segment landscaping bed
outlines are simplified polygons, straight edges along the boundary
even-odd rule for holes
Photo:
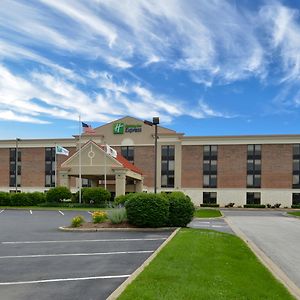
[[[127,221],[118,224],[114,224],[109,221],[103,221],[105,222],[97,223],[90,222],[86,222],[75,228],[81,229],[102,228],[138,228],[138,227],[128,223]],[[73,228],[75,227],[70,226],[66,228]]]

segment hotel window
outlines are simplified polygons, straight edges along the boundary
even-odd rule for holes
[[[134,164],[134,147],[132,146],[122,146],[121,149],[121,155],[127,159],[127,160],[133,164]]]
[[[246,199],[246,204],[260,204],[261,202],[261,193],[259,192],[247,192]]]
[[[206,204],[216,204],[217,202],[217,193],[215,192],[203,192],[203,203]]]
[[[292,196],[292,205],[300,205],[300,193],[293,193]]]
[[[82,178],[82,187],[91,187],[91,180],[86,178]]]
[[[161,187],[165,187],[174,188],[174,184],[175,166],[175,146],[169,145],[171,146],[162,146],[161,149]]]
[[[248,145],[247,156],[247,187],[252,188],[260,188],[261,186],[261,145]]]
[[[45,149],[45,187],[55,187],[55,147],[48,147],[46,148]]]
[[[293,146],[293,188],[300,188],[300,144],[296,144],[294,145]]]
[[[10,187],[15,187],[16,185],[16,159],[18,160],[17,164],[17,186],[20,187],[21,185],[21,151],[22,150],[18,149],[18,159],[16,157],[16,148],[10,148]]]
[[[204,146],[203,157],[203,187],[217,188],[217,146],[215,145],[210,146],[206,145],[208,146]]]

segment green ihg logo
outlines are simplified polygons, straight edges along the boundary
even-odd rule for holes
[[[113,133],[116,134],[123,134],[124,132],[124,123],[115,123],[113,126]]]

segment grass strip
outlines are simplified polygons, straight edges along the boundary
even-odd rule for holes
[[[296,216],[299,216],[300,218],[300,211],[296,211],[294,212],[288,212],[288,214]]]
[[[194,212],[194,217],[201,218],[209,218],[218,217],[222,216],[221,212],[219,210],[213,209],[199,209]]]
[[[273,300],[294,299],[282,284],[276,280],[273,276],[259,261],[243,241],[239,238],[233,235],[209,230],[189,229],[181,229],[173,239],[144,270],[126,289],[118,299],[120,300],[149,299],[169,300],[179,299],[184,300],[203,299],[207,300],[211,299],[250,300],[272,299]]]

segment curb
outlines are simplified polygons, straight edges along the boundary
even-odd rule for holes
[[[135,271],[131,274],[131,276],[124,281],[106,300],[113,300],[117,299],[130,283],[132,283],[137,277],[150,263],[166,245],[170,242],[180,229],[181,228],[177,228],[160,246],[141,266]]]
[[[124,231],[143,232],[147,232],[151,231],[155,232],[164,231],[171,231],[177,229],[177,227],[171,227],[151,228],[71,228],[62,226],[58,229],[62,231],[73,232],[94,232],[113,231]]]
[[[229,220],[229,219],[225,218],[224,219],[231,228],[235,234],[243,240],[248,246],[260,261],[274,276],[277,280],[281,282],[287,289],[296,299],[300,299],[300,290],[298,286],[282,271],[280,267],[276,264],[251,240],[235,225]]]

